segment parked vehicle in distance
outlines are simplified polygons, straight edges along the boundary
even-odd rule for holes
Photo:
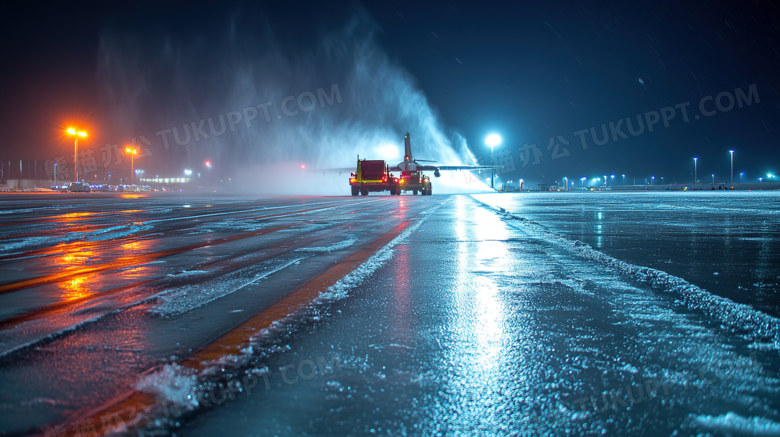
[[[68,190],[70,192],[90,192],[91,190],[89,186],[89,185],[79,182],[74,182],[69,185]]]

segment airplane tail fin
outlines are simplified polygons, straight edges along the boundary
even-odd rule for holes
[[[413,161],[412,153],[411,149],[410,140],[410,134],[407,132],[405,136],[405,160],[412,161]]]

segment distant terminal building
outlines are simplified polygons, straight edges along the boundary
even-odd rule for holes
[[[73,182],[75,177],[73,158],[59,157],[55,159],[34,159],[0,158],[0,188],[5,189],[38,188],[48,188],[54,185],[65,182]],[[79,164],[78,175],[80,180],[90,184],[114,184],[127,183],[130,175],[130,169],[109,167],[95,161],[84,160]]]
[[[155,176],[154,178],[150,178],[140,177],[140,183],[153,184],[171,185],[174,184],[188,184],[193,182],[194,178],[184,177],[163,177]]]

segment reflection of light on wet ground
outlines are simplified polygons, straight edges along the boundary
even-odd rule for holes
[[[602,227],[602,213],[600,210],[597,215],[598,223],[596,226],[596,248],[602,248],[603,244]]]
[[[59,283],[59,287],[63,290],[62,296],[63,300],[69,300],[78,299],[89,295],[93,293],[90,288],[91,282],[96,276],[95,274],[86,274],[88,275],[79,276]]]
[[[493,279],[495,275],[500,275],[506,267],[508,254],[505,239],[507,238],[506,230],[496,215],[482,208],[477,208],[474,215],[479,224],[474,227],[477,241],[477,270],[490,273],[477,276],[477,304],[475,314],[478,324],[475,331],[482,361],[479,365],[484,369],[497,365],[497,358],[501,351],[500,347],[503,330],[503,310],[497,296],[498,286]],[[467,261],[463,258],[465,252],[461,249],[460,256],[460,261]],[[472,261],[472,268],[476,267]]]
[[[95,254],[92,250],[84,247],[84,245],[72,245],[66,249],[67,251],[55,261],[67,270],[72,270],[82,268],[90,258],[94,258]]]
[[[60,256],[52,259],[65,272],[74,272],[77,276],[58,283],[59,287],[64,291],[61,299],[68,300],[81,298],[112,287],[117,284],[147,279],[151,276],[158,274],[163,263],[150,263],[139,265],[130,265],[114,274],[108,273],[77,275],[80,270],[108,260],[113,262],[126,260],[132,261],[135,256],[152,251],[154,242],[150,240],[137,240],[128,242],[112,248],[96,249],[93,245],[81,244],[62,247],[66,251]]]
[[[143,244],[139,241],[134,241],[136,242],[127,243],[122,245],[122,249],[128,251],[126,250],[131,250],[131,251],[140,249],[142,245]]]
[[[89,212],[75,212],[73,213],[68,213],[57,216],[59,218],[69,219],[76,218],[86,217],[94,215],[98,214],[97,213]]]
[[[491,410],[491,405],[499,405],[491,401],[501,391],[502,346],[506,341],[505,326],[507,322],[504,308],[498,294],[498,287],[493,276],[500,274],[506,265],[508,253],[506,243],[497,240],[506,238],[506,231],[495,214],[490,213],[482,208],[472,208],[465,198],[459,197],[456,204],[455,232],[459,243],[456,271],[458,287],[453,292],[453,307],[451,317],[455,333],[450,346],[452,366],[448,378],[447,403],[448,413],[458,417],[460,423],[489,423],[493,421],[497,412]]]
[[[139,266],[131,269],[123,270],[122,275],[123,279],[138,279],[146,277],[150,270],[149,265],[142,265],[144,266]]]
[[[405,216],[408,210],[407,201],[402,198],[399,202],[399,205],[398,210],[399,216]]]

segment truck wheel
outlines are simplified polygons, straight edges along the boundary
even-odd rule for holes
[[[427,195],[431,195],[432,193],[432,187],[429,186],[427,191]]]
[[[353,196],[357,196],[359,193],[359,188],[355,186],[352,186],[351,189],[351,195]]]
[[[401,191],[400,186],[396,186],[396,195],[401,195]]]
[[[367,188],[363,188],[361,191],[361,195],[363,196],[367,196],[369,192]]]
[[[396,195],[396,188],[393,184],[390,188],[390,195]]]
[[[419,192],[415,189],[416,190],[411,190],[413,191],[413,195],[417,195],[418,193]]]

